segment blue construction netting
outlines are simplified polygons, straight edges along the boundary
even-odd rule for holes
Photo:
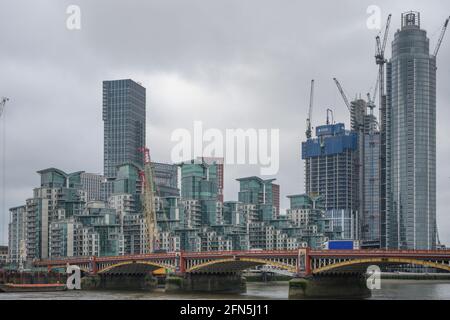
[[[322,126],[317,128],[318,138],[310,139],[302,143],[302,159],[305,159],[314,157],[334,155],[342,153],[347,150],[356,150],[358,145],[357,140],[357,133],[353,132],[345,132],[344,126],[330,125],[328,126]]]

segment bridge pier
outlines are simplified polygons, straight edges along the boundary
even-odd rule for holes
[[[173,275],[166,278],[166,283],[165,292],[205,292],[228,293],[239,293],[246,292],[246,282],[241,273],[197,273],[187,273],[183,275],[173,276]]]
[[[150,290],[156,287],[156,279],[150,274],[131,274],[104,274],[90,275],[82,278],[81,288],[85,290]]]
[[[371,297],[371,290],[367,288],[365,275],[359,274],[334,274],[332,275],[326,275],[308,276],[300,278],[295,278],[289,281],[289,298],[294,299],[361,299]]]

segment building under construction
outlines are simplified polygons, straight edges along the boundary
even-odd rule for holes
[[[377,248],[380,244],[380,212],[379,207],[380,169],[380,136],[378,128],[377,120],[373,113],[375,106],[374,102],[369,93],[367,101],[360,97],[350,102],[341,85],[338,80],[334,78],[337,87],[349,111],[350,115],[351,131],[357,135],[357,146],[354,165],[357,173],[357,181],[354,192],[357,196],[356,204],[357,212],[355,216],[357,228],[355,238],[367,241],[372,246]],[[375,97],[378,87],[380,78],[378,78],[373,97]]]
[[[357,195],[358,174],[357,159],[358,137],[356,133],[345,129],[344,123],[321,125],[316,128],[316,137],[307,139],[302,145],[302,159],[305,160],[305,189],[307,194],[317,194],[324,197],[324,202],[327,218],[331,219],[334,231],[340,231],[344,239],[353,239],[357,236],[356,231],[358,228],[357,224],[358,204],[358,193]]]
[[[356,162],[358,173],[357,193],[358,197],[357,203],[358,211],[359,239],[369,242],[374,246],[378,247],[380,243],[380,212],[379,208],[380,168],[380,136],[377,124],[377,120],[373,113],[373,104],[369,96],[369,101],[359,98],[351,102],[350,107],[351,130],[357,134],[358,138],[358,144]]]

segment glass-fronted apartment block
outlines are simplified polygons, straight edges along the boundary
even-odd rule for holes
[[[87,195],[86,196],[86,200],[89,201],[102,200],[102,184],[105,180],[104,176],[97,174],[83,172],[82,174],[81,172],[81,181],[82,189],[86,191]]]
[[[78,229],[76,234],[74,246],[75,246],[74,250],[77,256],[82,256],[86,257],[93,256],[100,256],[99,234],[95,232],[92,228],[86,227],[88,228],[84,228]]]
[[[209,164],[202,160],[193,160],[179,164],[181,171],[181,196],[183,199],[204,200],[219,200],[219,192],[218,194],[219,185],[218,166],[214,164]]]
[[[66,219],[54,221],[50,224],[49,231],[49,258],[54,259],[66,257],[70,257],[79,256],[79,252],[77,252],[76,247],[76,235],[78,231],[82,228],[82,224],[77,222],[72,218],[70,219]]]
[[[86,193],[81,187],[81,172],[68,174],[58,169],[50,168],[44,170],[38,171],[41,177],[41,186],[33,190],[33,198],[26,200],[26,219],[27,227],[26,242],[27,260],[49,258],[49,245],[50,227],[51,223],[59,220],[68,219],[81,213],[86,202]]]
[[[107,208],[103,202],[99,201],[95,201],[93,202],[89,202],[82,214],[75,217],[76,221],[81,223],[82,228],[90,230],[90,233],[94,233],[98,235],[96,238],[98,239],[98,256],[115,256],[124,254],[124,240],[119,220],[115,210],[111,208]]]
[[[139,175],[140,169],[135,165],[130,163],[126,163],[121,165],[117,166],[117,175],[113,182],[113,190],[112,195],[107,199],[111,206],[119,211],[119,216],[123,217],[122,211],[127,212],[140,212],[141,208],[141,201],[142,183]],[[117,200],[121,200],[120,204]]]
[[[201,227],[202,221],[201,202],[198,200],[183,199],[180,203],[180,227],[190,229],[196,229]]]
[[[217,196],[219,201],[223,203],[224,201],[224,197],[223,193],[224,187],[224,158],[216,157],[198,157],[197,160],[199,160],[209,165],[210,166],[214,166],[215,176],[217,187]]]
[[[178,188],[178,166],[173,164],[169,164],[156,162],[152,162],[154,182],[156,186],[157,195],[161,197],[180,197],[180,191]]]
[[[237,201],[225,201],[223,207],[223,220],[224,224],[235,225],[240,225],[244,226],[246,223],[246,221],[244,217],[244,209],[243,204]]]
[[[40,187],[33,189],[33,197],[26,200],[26,205],[10,209],[11,217],[9,228],[9,242],[11,246],[11,254],[13,258],[12,265],[20,269],[24,264],[36,259],[58,258],[80,256],[107,256],[124,254],[124,240],[116,210],[112,208],[107,208],[105,202],[101,201],[86,202],[87,193],[82,184],[82,171],[68,174],[58,169],[51,168],[38,171],[41,177]]]
[[[245,226],[236,225],[230,224],[223,224],[221,225],[213,226],[206,228],[202,231],[204,235],[206,231],[207,232],[212,231],[219,237],[217,239],[223,240],[222,244],[225,245],[221,248],[219,243],[218,249],[223,248],[229,250],[249,250],[249,239]],[[225,246],[226,242],[226,248]]]
[[[280,193],[279,185],[273,183],[274,179],[270,179],[264,180],[258,177],[253,176],[251,177],[241,178],[237,179],[240,185],[240,190],[238,194],[238,201],[244,204],[251,204],[256,205],[256,210],[258,211],[258,215],[257,219],[260,221],[268,221],[274,219],[279,215]]]
[[[359,205],[358,198],[359,168],[357,164],[359,160],[358,147],[358,135],[356,132],[345,130],[345,126],[342,122],[336,124],[318,126],[316,129],[316,137],[308,139],[307,141],[302,143],[302,159],[305,160],[305,189],[307,194],[314,195],[319,195],[323,197],[327,217],[331,219],[332,223],[332,227],[335,232],[341,232],[342,237],[346,239],[356,239],[358,227],[357,222],[359,221],[358,214]]]
[[[201,203],[201,214],[202,220],[201,224],[209,226],[220,225],[223,223],[223,203],[217,200],[202,200]]]
[[[417,11],[402,14],[401,29],[396,32],[392,45],[392,56],[387,65],[386,74],[387,103],[386,114],[386,210],[383,214],[382,235],[382,247],[397,249],[434,249],[436,245],[436,58],[429,53],[429,41],[425,30],[421,29],[420,22],[420,15]]]
[[[26,260],[26,206],[24,205],[8,209],[10,212],[10,220],[8,232],[9,234],[8,238],[9,262],[13,265],[17,267],[23,266]]]
[[[181,250],[183,250],[193,252],[200,252],[201,250],[201,238],[199,234],[199,229],[184,228],[180,228],[174,231],[176,237],[178,237],[180,245]]]
[[[109,197],[108,206],[111,208],[115,209],[122,228],[123,228],[124,220],[127,215],[137,214],[136,207],[136,201],[135,197],[131,194],[125,193],[121,193],[115,194]]]
[[[10,229],[11,240],[18,252],[17,245],[21,237],[15,226],[21,224],[21,211],[25,222],[25,252],[28,260],[80,256],[109,256],[147,253],[147,230],[146,221],[142,213],[134,209],[134,195],[139,195],[140,190],[137,167],[131,164],[125,164],[119,167],[117,176],[112,183],[117,193],[113,193],[108,202],[100,201],[84,202],[86,191],[81,188],[80,173],[67,174],[57,169],[49,169],[41,171],[42,187],[34,190],[35,196],[27,201],[27,206],[10,209],[14,216],[11,220]],[[185,178],[194,183],[192,195],[199,199],[186,199],[178,197],[154,197],[159,235],[160,250],[169,252],[180,251],[210,251],[258,249],[269,250],[292,250],[310,243],[314,247],[323,242],[323,230],[327,226],[321,216],[309,214],[306,224],[297,225],[296,218],[283,216],[275,216],[274,195],[279,195],[271,189],[273,180],[263,180],[256,177],[239,179],[243,184],[241,200],[252,201],[256,203],[243,203],[239,201],[220,202],[217,198],[217,194],[213,192],[215,180],[209,181],[208,169],[202,178],[192,173],[205,172],[202,164],[187,167]],[[260,189],[248,187],[257,181]]]
[[[140,168],[135,165],[131,163],[124,163],[117,166],[117,173],[116,177],[113,182],[113,194],[121,194],[126,193],[134,195],[139,195],[141,192],[141,183],[139,174]]]
[[[302,246],[308,246],[312,248],[321,248],[324,243],[331,239],[338,239],[342,238],[342,232],[340,228],[333,228],[333,217],[330,217],[329,212],[327,215],[324,205],[324,198],[318,194],[313,195],[301,194],[288,196],[290,202],[290,206],[286,213],[286,219],[290,222],[292,226],[286,224],[282,229],[286,234],[297,239],[298,244]]]
[[[125,254],[142,254],[147,253],[147,227],[144,216],[141,213],[125,214],[123,220],[123,228],[124,246],[124,250]]]
[[[181,223],[186,227],[197,228],[204,225],[215,225],[220,224],[223,219],[222,215],[223,203],[220,199],[219,190],[220,185],[219,172],[219,166],[214,162],[209,164],[202,160],[193,160],[179,164],[181,168],[181,196],[183,200],[184,208],[181,219]]]
[[[9,263],[9,261],[8,254],[9,250],[7,246],[0,246],[0,267]]]
[[[131,163],[141,168],[143,167],[144,155],[139,149],[145,147],[146,95],[146,89],[139,84],[129,79],[121,80],[103,81],[103,110],[104,132],[104,175],[109,178],[116,177],[117,166],[126,163]]]

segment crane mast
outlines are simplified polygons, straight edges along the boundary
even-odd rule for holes
[[[442,30],[437,43],[433,56],[436,57],[438,53],[444,36],[450,19],[450,17],[448,17],[445,22],[443,26]]]
[[[8,103],[9,99],[9,98],[6,97],[2,97],[0,100],[0,118],[2,115],[7,101]]]
[[[380,101],[379,99],[380,107],[380,111],[384,112],[383,97],[385,93],[384,86],[384,66],[387,62],[387,61],[384,55],[388,36],[391,19],[392,15],[389,13],[387,20],[383,37],[382,43],[381,45],[381,40],[378,34],[376,38],[376,42],[377,48],[375,57],[376,63],[379,67],[379,76],[378,74],[379,87]]]
[[[387,62],[384,55],[385,48],[387,41],[389,28],[392,14],[389,14],[387,20],[383,40],[383,45],[381,45],[380,36],[376,36],[376,43],[377,47],[375,57],[375,61],[378,66],[379,72],[378,77],[380,119],[379,123],[380,139],[380,164],[379,177],[380,183],[379,190],[380,196],[379,194],[380,202],[379,200],[380,214],[382,219],[386,219],[387,214],[386,197],[387,199],[386,187],[387,183],[386,168],[387,148],[386,141],[386,136],[387,132],[386,127],[387,124],[386,113],[385,78],[384,73],[384,67]],[[385,234],[386,231],[381,231],[381,235]]]
[[[157,224],[155,202],[155,192],[153,174],[153,169],[151,163],[150,153],[148,148],[141,148],[140,151],[144,153],[144,170],[141,174],[141,179],[143,186],[143,202],[142,200],[144,218],[146,222],[147,226],[147,244],[148,252],[151,253],[155,252],[155,250],[159,250],[159,237],[158,233]]]
[[[310,102],[309,106],[308,115],[306,122],[307,127],[306,132],[306,136],[308,139],[311,138],[312,132],[311,126],[312,116],[313,105],[314,87],[314,80],[311,80]]]
[[[380,97],[379,101],[380,105],[380,112],[385,113],[384,107],[384,103],[383,98],[385,94],[384,81],[385,77],[384,76],[384,67],[387,61],[384,55],[388,36],[391,19],[392,15],[389,13],[387,20],[384,33],[382,43],[379,34],[376,38],[376,42],[377,48],[375,57],[376,63],[379,67],[379,73],[378,77],[379,85],[379,93]],[[383,118],[383,115],[380,117]]]

